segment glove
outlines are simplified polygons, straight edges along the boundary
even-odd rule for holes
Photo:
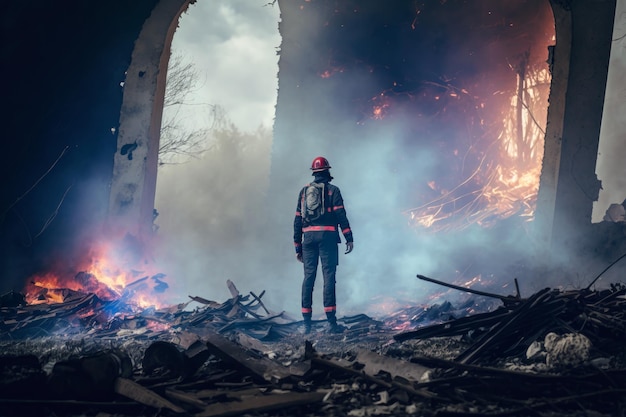
[[[299,262],[303,263],[302,253],[300,252],[296,254],[296,257]]]
[[[345,254],[352,252],[354,244],[353,242],[346,242],[346,249]]]

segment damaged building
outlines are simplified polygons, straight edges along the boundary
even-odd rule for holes
[[[18,297],[33,276],[47,269],[72,269],[77,255],[94,236],[111,236],[128,255],[149,243],[153,233],[160,131],[171,44],[181,16],[196,2],[188,0],[153,0],[53,3],[39,0],[2,4],[2,48],[5,59],[5,150],[0,168],[4,180],[0,201],[0,293],[12,294],[3,300],[3,337],[31,337],[88,320],[90,328],[108,341],[117,338],[129,347],[137,341],[144,353],[143,380],[122,367],[105,376],[106,391],[73,392],[77,383],[67,376],[97,362],[97,370],[107,370],[107,360],[142,362],[116,351],[60,363],[52,374],[68,387],[59,396],[102,402],[117,394],[135,402],[114,405],[106,412],[139,415],[146,407],[174,414],[224,415],[303,406],[313,414],[320,402],[351,402],[345,397],[359,393],[358,413],[394,413],[389,404],[402,404],[402,415],[414,413],[426,402],[441,415],[471,415],[470,404],[487,400],[480,396],[480,378],[520,387],[518,392],[498,391],[498,398],[515,398],[517,409],[508,403],[509,414],[526,410],[519,402],[535,395],[532,384],[554,388],[554,397],[570,405],[566,393],[588,376],[591,383],[575,393],[603,399],[624,389],[617,383],[601,394],[595,388],[606,383],[599,371],[572,378],[533,378],[480,367],[512,354],[548,358],[546,333],[556,330],[586,328],[589,341],[604,348],[622,340],[621,298],[625,288],[615,285],[605,292],[560,293],[549,290],[495,298],[504,306],[478,317],[446,310],[423,322],[424,310],[382,322],[362,316],[342,317],[349,333],[325,341],[320,336],[313,347],[298,331],[297,319],[273,312],[255,293],[243,298],[230,282],[231,300],[221,303],[190,295],[202,307],[190,313],[182,304],[163,310],[125,310],[126,298],[145,283],[165,285],[157,273],[127,284],[121,298],[103,296],[93,276],[77,274],[89,296],[65,288],[59,306],[31,307]],[[592,222],[592,209],[602,187],[596,169],[616,1],[557,0],[394,2],[393,7],[378,1],[279,0],[271,5],[281,9],[278,87],[268,195],[292,217],[293,193],[303,184],[292,173],[302,171],[318,153],[333,154],[333,167],[358,167],[356,172],[341,171],[343,183],[357,195],[369,180],[378,192],[394,193],[394,199],[378,197],[367,225],[376,236],[390,226],[388,211],[401,211],[410,226],[442,234],[479,228],[499,241],[515,241],[524,249],[520,254],[504,243],[499,247],[463,247],[450,255],[452,271],[471,257],[490,273],[489,259],[524,260],[515,278],[560,271],[543,286],[559,286],[562,276],[579,273],[592,278],[606,266],[618,281],[626,266],[618,261],[626,251],[625,222]],[[460,337],[466,345],[446,346],[449,356],[424,357],[419,339]],[[47,387],[38,364],[20,356],[19,363],[3,361],[3,373],[12,365],[31,373],[32,381]],[[445,414],[451,398],[460,394],[449,381],[461,377],[463,414]],[[274,212],[262,213],[267,230],[281,230],[293,220]],[[266,248],[290,251],[289,230],[284,238],[272,232]],[[501,172],[513,172],[516,178],[535,175],[536,183],[522,190]],[[160,326],[176,322],[185,340],[177,344]],[[165,353],[152,359],[146,345],[160,339]],[[527,320],[538,325],[518,332],[511,330]],[[622,378],[623,368],[610,371],[610,381]],[[323,353],[340,350],[344,357],[328,358]],[[288,397],[258,395],[291,390]],[[129,340],[146,328],[154,335]],[[159,382],[171,378],[177,381],[164,389]],[[257,341],[278,343],[273,351]],[[356,197],[355,211],[368,206]],[[384,172],[394,183],[378,183]],[[124,315],[108,316],[113,305]],[[437,324],[456,317],[453,327]],[[254,394],[230,391],[234,388],[254,390]],[[554,334],[552,346],[566,337]],[[19,394],[23,386],[7,385]],[[543,346],[532,345],[541,334]],[[381,356],[371,357],[373,345]],[[476,329],[473,340],[464,337]]]
[[[447,2],[416,9],[410,1],[389,9],[376,4],[309,2],[281,3],[279,91],[272,153],[271,194],[287,207],[292,205],[289,195],[279,190],[299,187],[284,178],[309,163],[308,148],[334,151],[338,167],[349,159],[362,159],[363,172],[403,168],[397,187],[412,189],[398,207],[414,216],[430,215],[411,209],[455,185],[442,180],[429,191],[423,184],[446,174],[424,170],[423,165],[438,165],[438,170],[479,169],[485,153],[467,152],[477,142],[490,140],[507,99],[500,91],[515,91],[520,72],[510,68],[526,65],[535,72],[549,66],[549,87],[540,99],[551,107],[535,111],[542,136],[541,185],[533,200],[520,202],[535,209],[532,240],[541,254],[566,251],[571,259],[606,257],[603,262],[620,255],[623,231],[619,225],[591,222],[591,211],[601,186],[595,171],[615,7],[614,2],[549,2],[539,1],[497,6],[488,2],[478,7]],[[125,4],[22,7],[5,4],[4,44],[11,105],[5,118],[10,149],[2,165],[4,179],[2,239],[3,290],[19,288],[21,281],[60,255],[56,249],[63,248],[72,254],[88,234],[101,233],[102,227],[143,240],[152,228],[156,182],[158,139],[170,46],[180,14],[188,7],[188,2],[140,2]],[[365,153],[378,146],[391,155],[384,161],[370,161]],[[493,7],[492,22],[470,23]],[[387,151],[388,141],[404,150]],[[465,138],[457,132],[469,130]]]

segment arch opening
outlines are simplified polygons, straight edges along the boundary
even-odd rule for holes
[[[367,300],[381,288],[361,288],[369,275],[412,277],[416,269],[457,277],[471,276],[485,264],[495,240],[487,234],[506,237],[506,245],[516,238],[507,227],[523,224],[529,214],[528,193],[504,210],[495,211],[478,221],[456,227],[452,219],[468,220],[471,215],[454,216],[456,209],[491,203],[485,189],[498,201],[511,201],[505,196],[513,187],[486,187],[525,175],[500,175],[508,167],[497,165],[500,157],[525,165],[537,160],[541,146],[521,132],[541,131],[540,110],[529,107],[530,100],[540,101],[546,95],[531,93],[547,82],[546,69],[523,65],[524,59],[542,62],[530,49],[539,44],[528,39],[538,35],[550,42],[552,34],[530,29],[537,10],[530,8],[533,16],[523,15],[528,2],[488,3],[469,12],[455,2],[445,2],[420,11],[410,7],[380,10],[377,4],[336,9],[313,4],[278,2],[282,13],[279,90],[269,173],[269,194],[273,199],[266,227],[258,230],[259,240],[250,239],[249,229],[228,231],[246,237],[252,249],[260,248],[251,264],[264,266],[261,275],[279,274],[278,287],[299,274],[297,263],[286,265],[289,248],[284,248],[295,199],[292,195],[307,179],[310,158],[322,153],[331,159],[335,175],[345,189],[359,190],[350,201],[354,224],[362,226],[363,256],[355,252],[348,262],[357,272],[347,279],[344,297],[351,302]],[[150,124],[135,127],[154,139],[164,91],[163,73],[138,70],[136,81],[155,83],[144,103],[150,103]],[[146,162],[140,174],[156,179],[155,149],[143,155],[134,146],[143,133],[130,134],[122,122],[120,152],[123,162],[139,159]],[[140,224],[152,232],[154,201],[145,190],[118,189],[117,196],[141,198],[115,202],[115,209],[132,207],[142,213]],[[169,42],[179,15],[189,4],[182,0],[170,13],[158,60],[169,57]],[[438,232],[464,230],[460,247],[458,235],[425,240],[415,231],[446,223]],[[402,277],[387,289],[401,294],[409,280]],[[550,22],[549,2],[536,2],[547,12],[538,14]],[[293,287],[276,294],[282,301],[292,297]],[[249,215],[250,205],[239,208],[236,219]],[[194,268],[198,281],[207,273],[205,268]],[[363,257],[373,252],[386,261]],[[445,265],[449,257],[460,254],[461,258]],[[127,115],[142,108],[125,107]],[[135,184],[147,184],[140,178],[131,178]],[[445,8],[454,18],[443,19]],[[459,265],[472,265],[460,274]],[[492,225],[491,232],[482,232],[485,225]],[[230,262],[234,265],[239,259],[236,252]],[[382,189],[384,198],[375,197]],[[448,177],[451,170],[460,175]],[[444,201],[439,207],[430,203]],[[419,212],[426,205],[430,211]],[[184,251],[184,244],[174,249]]]
[[[163,224],[151,244],[163,265],[174,259],[165,272],[188,290],[191,282],[203,289],[207,274],[213,275],[211,285],[221,287],[220,282],[235,274],[252,283],[257,275],[281,277],[265,285],[280,303],[292,298],[298,286],[285,288],[285,280],[301,274],[284,244],[289,233],[297,191],[308,178],[310,158],[325,153],[335,168],[333,172],[346,190],[361,190],[348,200],[355,225],[363,225],[363,252],[351,258],[359,268],[342,289],[348,305],[364,301],[380,290],[374,286],[365,290],[357,284],[368,274],[404,276],[390,288],[391,293],[402,293],[417,264],[426,270],[459,276],[459,267],[476,254],[465,246],[450,247],[457,237],[437,237],[437,245],[424,241],[417,229],[445,223],[437,232],[469,229],[464,246],[488,238],[483,226],[498,224],[500,237],[509,224],[519,225],[532,210],[532,188],[511,205],[509,196],[501,198],[507,181],[522,181],[524,174],[511,174],[512,169],[535,171],[541,156],[537,132],[541,131],[542,107],[545,103],[546,71],[546,44],[554,38],[545,25],[551,18],[546,1],[540,23],[532,21],[538,15],[534,9],[496,3],[477,8],[455,3],[418,11],[404,6],[383,9],[377,4],[337,9],[311,4],[279,3],[281,13],[280,32],[283,37],[280,52],[279,92],[270,163],[268,150],[253,152],[257,160],[267,151],[266,165],[252,169],[244,164],[232,175],[222,176],[241,155],[214,154],[222,166],[208,176],[201,168],[193,174],[204,187],[194,193],[193,216],[157,206],[162,222],[166,215],[180,231],[190,224],[196,240],[166,239]],[[153,232],[154,196],[142,195],[143,203],[135,206],[151,237]],[[237,190],[244,197],[220,212],[228,195],[209,195],[211,190],[230,191],[243,173],[250,174]],[[129,131],[121,131],[124,164],[137,154]],[[163,72],[155,75],[156,91],[150,102],[159,107],[164,95]],[[155,147],[141,174],[156,179]],[[160,59],[168,57],[177,15],[171,22]],[[221,152],[233,151],[232,134],[221,137]],[[472,274],[481,269],[489,251],[463,273]],[[444,265],[449,253],[468,252],[452,264]],[[385,263],[362,257],[375,252],[387,258]],[[217,216],[202,212],[217,199]],[[269,200],[258,195],[269,179]],[[164,198],[185,204],[178,194],[164,194]],[[150,119],[150,138],[156,138],[154,118]],[[385,190],[385,198],[372,197],[372,190]],[[515,166],[497,168],[501,157]],[[180,181],[173,188],[177,193],[183,188]],[[207,241],[215,253],[207,256]],[[482,219],[468,224],[471,215]],[[439,27],[436,36],[430,36],[434,27]],[[182,1],[178,14],[188,6]],[[509,207],[495,208],[504,201]],[[259,139],[252,134],[244,140]],[[363,182],[370,187],[362,193]],[[526,30],[525,25],[542,30]],[[419,250],[428,244],[430,251]],[[431,205],[443,201],[438,208]]]

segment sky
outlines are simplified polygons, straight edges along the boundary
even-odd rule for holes
[[[211,106],[218,105],[241,133],[247,145],[244,151],[234,147],[226,140],[210,138],[208,151],[179,165],[163,165],[158,172],[155,206],[160,214],[156,221],[160,242],[157,257],[163,272],[171,278],[170,302],[179,302],[189,295],[195,295],[221,302],[231,297],[225,281],[232,280],[243,295],[251,291],[259,294],[265,290],[277,299],[285,299],[284,284],[274,280],[260,279],[257,265],[264,260],[252,259],[257,241],[242,230],[246,215],[238,196],[255,196],[259,189],[266,189],[269,179],[271,135],[278,89],[278,53],[281,41],[278,29],[280,14],[278,5],[268,5],[268,0],[201,0],[190,6],[187,12],[182,15],[172,43],[172,55],[182,55],[184,62],[192,62],[199,75],[197,87],[187,99],[192,104],[181,109],[180,119],[193,129],[206,129],[212,125]],[[274,301],[274,309],[289,309],[289,304]],[[258,134],[259,127],[265,128],[265,134]]]
[[[278,53],[281,41],[278,29],[280,14],[278,4],[272,5],[266,0],[199,0],[182,17],[173,41],[172,52],[192,60],[200,75],[200,81],[190,100],[189,112],[182,116],[189,125],[200,129],[210,125],[209,110],[211,105],[220,105],[227,117],[242,133],[249,144],[243,154],[238,154],[243,164],[236,165],[229,162],[227,152],[237,152],[228,147],[226,142],[219,142],[207,152],[184,164],[160,167],[158,176],[156,206],[161,214],[157,221],[160,236],[168,242],[160,256],[169,260],[166,272],[170,272],[177,284],[173,286],[175,296],[197,295],[220,302],[230,297],[226,284],[227,279],[233,280],[242,293],[267,291],[266,304],[296,315],[299,311],[299,296],[302,267],[288,254],[288,266],[282,267],[275,277],[266,275],[268,269],[259,267],[265,260],[255,258],[255,248],[264,242],[248,235],[241,217],[248,214],[237,203],[236,193],[253,193],[266,186],[271,162],[270,157],[271,135],[255,133],[260,125],[271,130],[277,97]],[[626,128],[626,74],[626,41],[622,39],[613,44],[597,172],[604,188],[594,209],[594,221],[600,221],[609,204],[622,201],[626,196],[626,178],[621,160]],[[367,255],[367,243],[357,241],[354,254],[344,257],[338,273],[338,296],[369,299],[374,295],[394,297],[393,293],[386,294],[374,285],[363,286],[362,275],[351,277],[350,269],[381,270],[376,256]],[[407,286],[415,281],[415,271],[437,270],[435,258],[430,260],[434,265],[420,265],[411,252],[403,251],[401,241],[391,241],[387,245],[397,245],[398,252],[388,267],[392,276],[396,273],[397,265],[412,272],[398,286]],[[614,39],[626,34],[626,0],[618,0]],[[321,306],[321,286],[318,282],[313,305]],[[431,255],[445,257],[445,252]]]
[[[200,0],[190,6],[187,12],[181,18],[172,43],[172,51],[193,62],[200,75],[200,80],[191,100],[197,104],[188,110],[198,118],[193,122],[202,125],[204,112],[202,104],[218,104],[225,109],[229,117],[240,129],[248,131],[256,129],[260,125],[271,127],[273,122],[277,91],[278,55],[281,39],[278,31],[279,13],[278,5],[272,5],[266,0]]]

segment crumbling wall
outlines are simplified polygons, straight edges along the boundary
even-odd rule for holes
[[[101,233],[98,227],[110,212],[109,199],[114,176],[114,158],[118,158],[118,167],[130,160],[118,145],[119,124],[136,109],[128,107],[120,120],[123,88],[136,40],[159,0],[63,1],[34,0],[27,2],[3,2],[0,8],[2,19],[0,48],[5,62],[3,100],[7,105],[3,116],[4,151],[0,153],[0,284],[0,290],[20,289],[27,277],[41,266],[54,260],[63,263],[82,242],[84,235]],[[563,125],[563,133],[554,135],[554,140],[563,143],[551,171],[555,177],[552,204],[547,209],[554,220],[553,235],[564,241],[572,229],[584,232],[598,188],[594,171],[615,0],[589,2],[581,0],[552,2],[571,20],[571,51],[568,59],[569,71],[561,118],[552,119],[550,123]],[[323,34],[324,21],[295,20],[298,7],[309,7],[313,2],[281,2],[281,32],[286,39],[281,48],[280,87],[272,165],[291,173],[306,168],[312,155],[302,152],[302,143],[318,142],[320,152],[334,149],[337,143],[347,140],[344,134],[354,120],[345,120],[337,111],[344,103],[340,100],[333,103],[313,100],[333,91],[330,83],[328,91],[306,90],[309,80],[320,75],[311,72],[317,59],[329,59],[308,48]],[[133,201],[133,216],[139,223],[151,210],[151,190],[156,168],[152,150],[133,154],[145,158],[139,170],[126,171],[141,191]],[[132,144],[140,137],[156,135],[160,92],[154,87],[147,100],[153,100],[143,112],[150,115],[146,125],[132,128],[122,146]],[[289,191],[290,180],[274,171],[272,196],[285,200],[286,213],[292,214],[293,197]],[[381,39],[376,32],[364,42],[353,37],[353,32],[344,29],[346,41],[366,50]],[[162,64],[162,53],[145,68],[152,87],[159,84],[157,67]],[[165,50],[173,26],[164,25],[156,47]],[[337,164],[352,159],[351,152],[343,152],[337,160]],[[141,68],[134,68],[131,76],[140,78]],[[376,45],[380,48],[395,48],[395,43]],[[316,127],[318,121],[327,121],[322,127]],[[350,146],[359,147],[358,139]]]
[[[596,256],[604,250],[589,251],[590,245],[599,244],[598,248],[604,248],[603,238],[595,235],[599,228],[591,225],[593,202],[597,200],[601,185],[595,174],[597,156],[616,4],[614,0],[593,2],[579,1],[551,1],[556,23],[556,42],[550,62],[553,72],[544,159],[535,223],[537,236],[542,252],[550,256],[557,255],[563,261],[562,254],[570,254],[572,260],[579,259],[579,255],[583,250]]]

